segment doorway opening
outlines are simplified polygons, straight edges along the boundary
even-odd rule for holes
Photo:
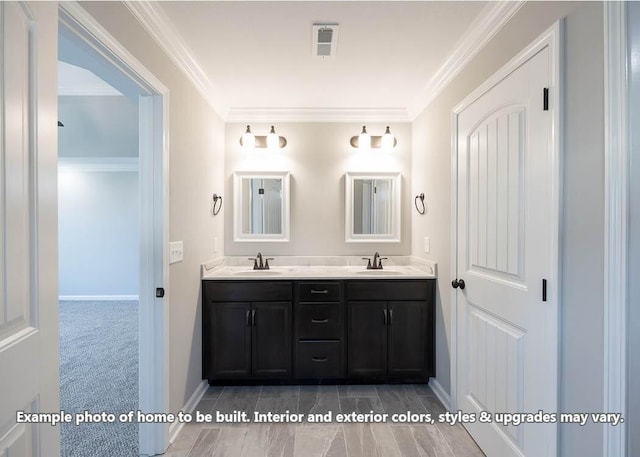
[[[80,67],[82,59],[77,57],[71,43],[63,37],[59,41],[59,59],[58,66],[58,161],[59,313],[61,409],[74,414],[107,412],[117,415],[138,409],[138,296],[139,292],[138,139],[138,113],[137,100],[131,100],[88,70]],[[138,456],[138,431],[135,423],[117,422],[112,424],[102,422],[77,425],[68,423],[61,426],[61,455],[109,455]]]
[[[144,455],[162,454],[168,446],[168,424],[137,424],[135,412],[168,412],[168,256],[164,255],[168,240],[168,90],[90,15],[78,3],[59,4],[59,72],[68,92],[59,94],[60,291],[61,367],[61,408],[67,410],[65,403],[92,413],[115,413],[115,423],[89,424],[79,435],[95,433],[92,451],[73,441],[73,455]],[[86,85],[96,84],[99,96],[83,94],[82,77]],[[72,329],[85,331],[86,337],[74,339]],[[122,421],[119,414],[131,412],[135,420]],[[72,352],[77,356],[72,362],[66,359]],[[73,436],[62,431],[63,440]],[[63,456],[66,448],[69,443],[62,442]]]

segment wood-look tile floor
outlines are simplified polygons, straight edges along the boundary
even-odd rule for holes
[[[462,425],[373,423],[353,424],[325,423],[321,424],[265,423],[244,423],[226,424],[193,422],[184,425],[178,436],[165,455],[171,457],[409,457],[479,457],[484,455]],[[394,414],[407,412],[439,414],[446,411],[427,385],[328,385],[324,386],[280,386],[210,387],[196,409],[202,413],[246,411],[253,418],[253,411],[283,413],[287,411],[305,414],[334,412],[332,414],[353,412]]]

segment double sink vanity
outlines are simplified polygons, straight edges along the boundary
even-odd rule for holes
[[[402,257],[394,258],[381,268],[367,269],[367,263],[357,258],[342,257],[326,258],[294,258],[279,257],[272,259],[270,269],[260,268],[257,259],[254,264],[238,265],[247,259],[230,259],[203,267],[203,376],[210,384],[288,382],[421,382],[434,375],[435,266]]]
[[[256,257],[227,257],[202,266],[203,334],[203,377],[211,384],[249,383],[358,382],[423,382],[435,375],[434,329],[436,265],[408,256],[382,257],[376,252],[372,258],[340,256],[333,257],[263,256],[259,252]],[[233,243],[272,242],[274,250],[278,243],[290,243],[290,174],[286,172],[234,172]],[[345,243],[366,243],[384,246],[401,241],[401,176],[398,172],[380,173],[346,172],[345,177]]]

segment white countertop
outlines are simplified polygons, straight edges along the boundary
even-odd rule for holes
[[[234,260],[224,259],[210,262],[202,266],[202,280],[243,280],[252,279],[259,280],[280,279],[284,280],[317,279],[436,279],[436,267],[434,263],[418,259],[398,258],[383,266],[383,270],[367,270],[365,265],[348,265],[348,257],[345,261],[346,265],[335,265],[337,258],[331,258],[330,265],[314,264],[307,264],[320,262],[303,262],[298,258],[288,257],[290,258],[278,258],[270,262],[271,266],[269,270],[253,270],[253,265],[245,259],[246,265],[238,265]]]

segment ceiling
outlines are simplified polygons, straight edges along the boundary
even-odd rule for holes
[[[234,1],[195,2],[169,1],[156,3],[170,22],[215,92],[217,103],[229,109],[398,109],[407,110],[450,56],[488,2],[429,1],[321,2],[292,1],[286,2],[256,2]],[[336,58],[323,60],[312,57],[312,23],[339,23]]]
[[[120,92],[92,72],[84,68],[59,60],[58,63],[58,95],[64,96],[67,95],[122,95]]]

